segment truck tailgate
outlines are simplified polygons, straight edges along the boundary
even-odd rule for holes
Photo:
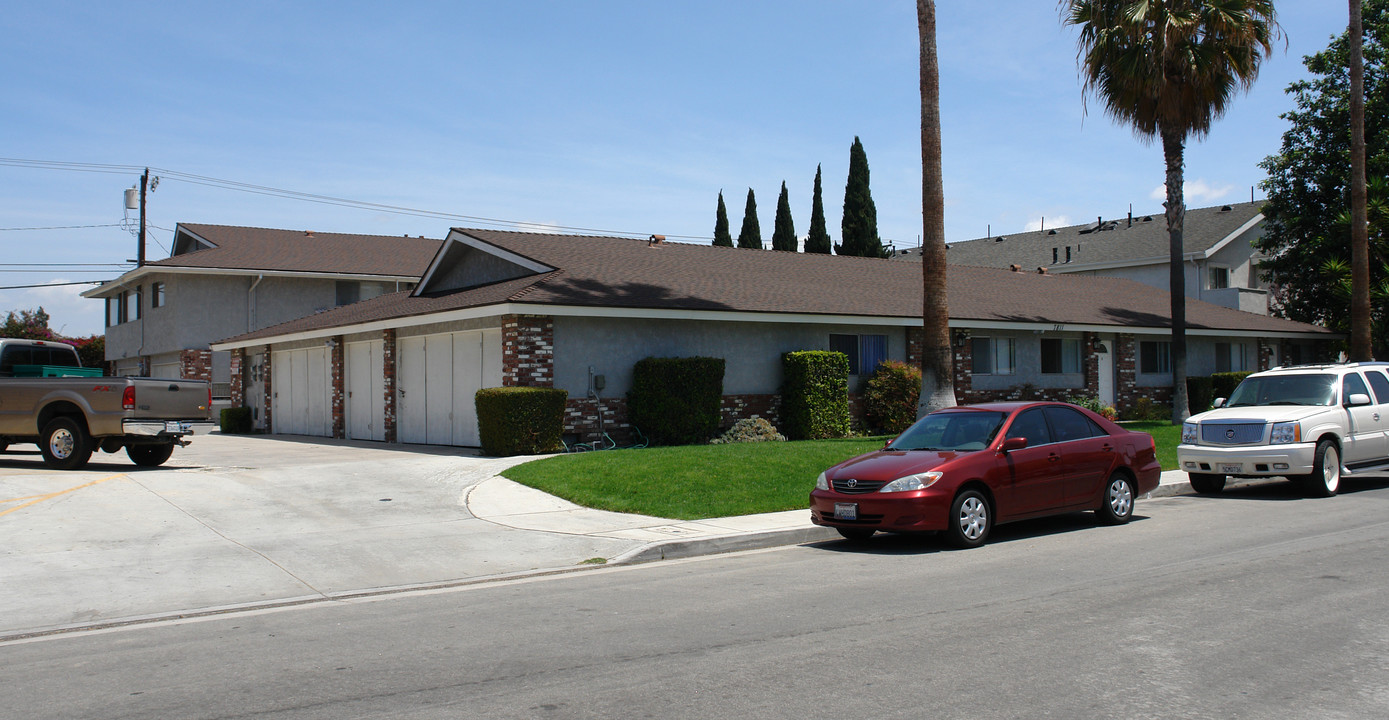
[[[180,419],[187,420],[191,419],[206,420],[211,418],[211,410],[209,406],[209,383],[201,381],[132,378],[135,395],[135,408],[131,418],[136,419],[154,418],[168,420]]]

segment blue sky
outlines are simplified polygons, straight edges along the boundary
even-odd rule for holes
[[[921,232],[916,5],[908,0],[864,2],[416,2],[402,2],[20,3],[0,14],[0,65],[9,71],[0,96],[0,158],[170,169],[148,201],[151,259],[166,257],[172,228],[178,221],[442,238],[451,226],[480,226],[465,218],[422,217],[323,204],[200,184],[192,176],[474,217],[626,233],[712,237],[717,193],[723,190],[735,236],[750,187],[768,245],[780,186],[785,180],[798,234],[808,231],[815,166],[822,165],[827,220],[837,243],[849,146],[857,135],[867,150],[881,237],[914,247]],[[953,241],[1125,214],[1161,212],[1161,147],[1140,142],[1091,103],[1086,115],[1076,69],[1074,29],[1063,27],[1051,0],[997,0],[989,2],[938,2],[947,239]],[[82,172],[0,163],[0,286],[110,279],[135,252],[134,236],[122,229],[122,191],[138,181],[138,171]],[[1343,3],[1297,0],[1277,4],[1285,34],[1250,95],[1240,97],[1207,138],[1187,145],[1187,203],[1192,207],[1246,200],[1262,176],[1257,162],[1277,151],[1292,101],[1283,90],[1306,73],[1300,58],[1323,49],[1347,24]],[[44,305],[62,333],[101,333],[101,302],[76,298],[83,285],[0,291],[0,311]]]

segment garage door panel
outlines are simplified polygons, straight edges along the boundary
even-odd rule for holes
[[[475,394],[481,388],[482,340],[480,333],[457,333],[454,337],[454,362],[452,370],[454,378],[453,410],[455,421],[453,427],[453,445],[473,446],[479,443],[475,405]]]
[[[432,335],[426,337],[425,352],[426,375],[428,384],[426,396],[426,442],[430,444],[453,445],[453,346],[452,338],[448,335]]]
[[[384,416],[384,342],[379,341],[348,343],[346,356],[347,396],[347,423],[348,437],[354,439],[385,441]]]
[[[427,401],[426,342],[423,336],[400,338],[399,345],[399,365],[397,375],[397,396],[398,436],[402,443],[425,443],[427,439]]]

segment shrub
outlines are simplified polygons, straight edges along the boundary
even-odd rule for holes
[[[252,409],[248,407],[234,407],[232,408],[223,408],[220,413],[220,429],[223,434],[249,434],[253,432],[253,426]]]
[[[1142,421],[1170,421],[1172,413],[1171,406],[1155,403],[1148,397],[1139,397],[1129,409],[1122,414],[1123,420]]]
[[[1217,398],[1229,398],[1235,389],[1243,379],[1253,373],[1249,372],[1226,372],[1224,373],[1216,373],[1210,376],[1212,384],[1212,399]]]
[[[649,357],[637,362],[633,369],[632,384],[627,396],[629,422],[646,434],[653,445],[677,445],[703,443],[716,434],[720,423],[725,361],[721,358],[696,357],[684,358],[659,358]]]
[[[751,442],[778,441],[785,441],[786,439],[770,422],[758,416],[752,416],[738,421],[726,432],[722,436],[711,441],[711,444],[725,444]]]
[[[1187,381],[1188,403],[1190,412],[1194,414],[1211,408],[1214,397],[1213,393],[1214,382],[1212,377],[1206,376],[1188,376]]]
[[[1083,395],[1068,397],[1066,401],[1070,403],[1092,411],[1110,420],[1117,420],[1118,414],[1114,407],[1106,405],[1096,396],[1090,396]]]
[[[868,425],[880,434],[899,434],[916,420],[922,377],[920,368],[899,361],[889,360],[878,365],[866,383],[863,395],[865,416]]]
[[[783,354],[782,420],[787,437],[794,439],[819,439],[849,436],[850,431],[850,418],[848,398],[848,358],[843,353],[824,351],[800,351]]]
[[[536,387],[483,388],[474,395],[482,453],[495,457],[552,452],[560,449],[567,392],[560,389]]]

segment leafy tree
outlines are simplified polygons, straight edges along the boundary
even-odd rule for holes
[[[939,99],[939,73],[936,42],[936,17],[934,0],[917,0],[920,50],[923,240],[922,253],[923,327],[922,368],[917,407],[918,418],[936,410],[956,405],[953,376],[953,357],[948,328],[947,267],[944,222],[944,206]]]
[[[821,168],[817,163],[817,170],[814,182],[811,223],[809,233],[805,247],[805,252],[809,253],[830,254],[832,250],[831,239],[827,231],[822,199]]]
[[[9,311],[3,327],[0,331],[0,337],[18,339],[55,340],[60,339],[49,327],[50,316],[46,312],[41,306],[36,310]]]
[[[798,244],[790,209],[788,191],[784,180],[783,181],[777,207],[772,244],[772,250],[796,252],[798,248]]]
[[[1065,23],[1080,27],[1078,58],[1086,93],[1099,98],[1111,118],[1131,126],[1142,141],[1161,140],[1166,166],[1166,217],[1169,237],[1173,388],[1173,422],[1179,422],[1189,416],[1186,381],[1185,272],[1181,262],[1184,215],[1184,152],[1187,136],[1205,137],[1214,121],[1223,114],[1238,88],[1249,88],[1256,79],[1262,59],[1272,52],[1271,41],[1278,29],[1272,0],[1063,0]]]
[[[1351,53],[1350,71],[1351,77],[1351,189],[1352,205],[1350,231],[1352,254],[1351,328],[1350,359],[1357,362],[1372,360],[1371,316],[1372,312],[1368,247],[1366,156],[1366,145],[1364,136],[1363,47],[1362,0],[1348,0],[1350,20],[1348,31]]]
[[[869,257],[887,257],[887,252],[883,247],[877,231],[876,208],[871,195],[869,180],[869,169],[866,153],[857,135],[850,149],[850,158],[841,225],[842,244],[835,245],[836,254]]]
[[[1325,273],[1327,260],[1351,264],[1350,223],[1340,221],[1351,209],[1351,43],[1348,31],[1319,53],[1303,58],[1310,77],[1291,84],[1287,92],[1295,97],[1297,108],[1281,116],[1292,126],[1284,133],[1280,150],[1259,164],[1268,174],[1261,186],[1269,198],[1262,211],[1268,221],[1255,247],[1270,257],[1260,265],[1272,287],[1274,312],[1290,319],[1320,324],[1341,332],[1349,332],[1350,307],[1335,274]],[[1389,0],[1364,0],[1362,7],[1365,121],[1364,135],[1367,178],[1389,177],[1389,82],[1385,81],[1389,60]],[[1376,220],[1375,205],[1389,199],[1371,182],[1368,207],[1369,288],[1378,288],[1386,281],[1383,220]],[[1384,336],[1375,334],[1374,339],[1383,349]]]
[[[726,208],[721,189],[718,195],[716,221],[713,245],[720,246],[733,247],[734,245],[730,232]]]
[[[755,196],[753,190],[749,188],[741,230],[737,242],[737,247],[742,248],[763,249],[759,223],[756,210]]]

